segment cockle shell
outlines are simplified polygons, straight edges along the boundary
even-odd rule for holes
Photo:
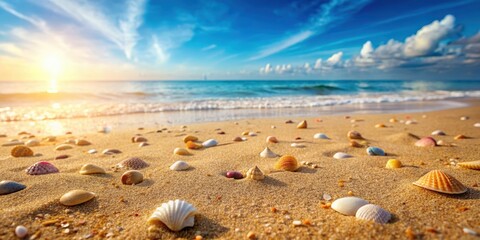
[[[331,208],[340,213],[346,215],[351,216],[355,216],[356,213],[359,208],[369,203],[365,200],[357,197],[344,197],[336,200],[332,203]]]
[[[242,173],[237,171],[227,171],[226,176],[227,178],[242,179],[244,177]]]
[[[389,159],[386,164],[386,168],[389,169],[401,168],[402,167],[402,163],[399,160],[395,159]]]
[[[173,154],[179,155],[183,155],[183,156],[187,155],[191,155],[191,154],[187,149],[181,148],[175,148],[173,152],[175,153]]]
[[[28,157],[33,156],[34,153],[33,152],[30,148],[25,146],[22,146],[18,145],[20,146],[15,146],[11,151],[11,155],[14,157]]]
[[[342,152],[338,152],[334,154],[333,157],[333,158],[338,159],[342,159],[354,157],[352,155]]]
[[[166,203],[162,203],[162,205],[158,208],[155,211],[148,220],[148,224],[157,224],[160,222],[167,226],[170,230],[175,231],[179,231],[186,227],[194,227],[195,215],[197,211],[195,207],[189,203],[185,201],[176,199],[178,200],[173,201],[171,200]]]
[[[26,169],[26,173],[30,175],[40,175],[54,173],[60,172],[59,171],[54,165],[50,163],[45,161],[41,161],[34,164],[28,168]]]
[[[106,173],[104,169],[100,167],[93,164],[86,164],[82,166],[79,172],[79,173],[83,175],[96,174],[104,174]]]
[[[25,142],[25,146],[31,147],[38,146],[40,145],[40,141],[39,141],[36,139],[30,139],[32,140],[27,140],[29,141]]]
[[[91,145],[91,142],[88,141],[84,139],[76,139],[75,141],[75,145],[80,146],[86,146]]]
[[[121,177],[121,182],[125,185],[133,185],[141,183],[144,179],[144,177],[142,173],[136,170],[130,170],[125,172],[124,172]]]
[[[267,147],[260,153],[260,157],[267,158],[274,158],[278,156],[277,154],[272,151]]]
[[[86,202],[94,198],[95,197],[95,193],[86,191],[84,190],[73,190],[64,194],[60,199],[60,203],[66,206],[73,206],[81,204]]]
[[[68,144],[61,144],[56,147],[55,148],[56,151],[61,151],[71,149],[74,147]]]
[[[444,132],[440,130],[436,130],[432,132],[431,135],[443,136],[446,135],[445,132]]]
[[[373,147],[368,147],[366,150],[367,154],[371,156],[384,156],[386,155],[383,149],[376,147],[375,147],[371,146]]]
[[[308,121],[304,120],[300,122],[297,126],[298,129],[306,129],[307,127],[307,122]]]
[[[364,139],[360,133],[356,131],[350,131],[347,133],[347,137],[350,139],[355,139],[360,140]]]
[[[330,139],[326,134],[322,133],[317,133],[313,136],[315,140],[316,139],[324,139],[328,140]]]
[[[463,162],[457,164],[457,165],[462,167],[476,170],[480,170],[480,160],[477,161]]]
[[[183,161],[176,161],[176,162],[172,164],[169,168],[171,169],[169,170],[180,171],[186,170],[190,168],[190,166],[187,162]]]
[[[263,180],[265,177],[264,173],[256,166],[254,167],[249,169],[246,173],[246,178],[254,180]]]
[[[386,128],[387,126],[383,124],[377,124],[376,123],[375,128]]]
[[[117,167],[122,168],[132,169],[136,170],[148,167],[149,166],[148,163],[147,163],[141,159],[136,157],[132,157],[134,158],[131,158],[124,160],[117,164]]]
[[[367,220],[372,221],[376,223],[383,224],[387,223],[391,218],[391,214],[387,211],[381,208],[380,206],[372,204],[366,204],[358,209],[355,215],[357,219]]]
[[[194,136],[188,135],[183,138],[184,143],[186,143],[190,141],[194,142],[198,140],[198,138]]]
[[[276,137],[272,136],[268,136],[266,139],[266,143],[278,143],[278,139]]]
[[[214,139],[210,139],[202,143],[202,146],[206,148],[212,147],[218,145],[218,141]]]
[[[299,168],[299,164],[296,158],[292,156],[288,155],[285,155],[278,159],[274,166],[275,169],[280,170],[291,171],[291,172],[295,171]]]
[[[463,184],[453,177],[439,170],[432,170],[413,183],[414,185],[430,190],[448,194],[461,194],[466,192],[467,188]]]
[[[432,147],[437,146],[436,140],[434,138],[430,137],[423,137],[415,143],[415,146],[424,147]]]
[[[102,151],[102,154],[106,155],[110,155],[122,153],[120,150],[116,149],[106,149]]]
[[[201,149],[203,146],[199,144],[197,144],[191,141],[189,141],[186,143],[186,147],[189,149]]]
[[[5,181],[0,181],[0,195],[4,195],[16,192],[22,190],[26,188],[26,186],[20,183],[14,181],[4,180]]]
[[[149,141],[144,137],[142,136],[135,136],[131,138],[132,143],[138,143],[145,142]]]

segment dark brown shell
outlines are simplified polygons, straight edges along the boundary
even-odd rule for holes
[[[11,151],[11,155],[14,157],[28,157],[33,156],[33,149],[32,151],[29,147],[18,145],[20,146],[15,146]]]

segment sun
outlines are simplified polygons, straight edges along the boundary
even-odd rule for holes
[[[50,81],[50,85],[47,92],[51,93],[57,93],[58,91],[58,83],[57,85],[58,78],[62,70],[62,59],[57,55],[47,55],[43,60],[43,66],[50,76],[49,83]]]

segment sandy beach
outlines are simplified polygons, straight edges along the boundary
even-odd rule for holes
[[[307,129],[296,129],[297,124],[305,118],[291,118],[294,123],[286,124],[288,117],[271,119],[256,119],[197,124],[159,128],[132,125],[129,130],[76,135],[74,129],[68,129],[73,133],[57,136],[55,141],[41,141],[40,146],[30,147],[37,156],[15,158],[9,153],[13,147],[0,147],[0,180],[11,180],[24,184],[27,189],[0,196],[0,239],[15,239],[15,226],[22,225],[28,229],[28,239],[85,239],[89,238],[138,239],[156,238],[161,239],[245,239],[249,237],[261,239],[398,239],[413,238],[436,239],[472,239],[479,238],[465,232],[464,227],[480,234],[480,171],[455,166],[457,162],[476,161],[480,159],[480,128],[474,126],[480,119],[480,101],[474,100],[469,107],[422,113],[378,114],[343,116],[321,116],[306,118],[308,125]],[[194,226],[175,232],[162,228],[150,229],[146,219],[163,203],[174,199],[182,199],[192,204],[198,211]],[[384,225],[343,215],[328,207],[335,199],[355,195],[392,213],[392,219]],[[442,194],[417,187],[411,183],[433,169],[442,170],[458,180],[469,189],[466,193],[457,195]],[[121,179],[124,169],[114,170],[114,166],[121,161],[133,157],[142,158],[150,166],[140,170],[146,179],[138,185],[123,185]],[[260,158],[259,153],[267,146],[278,155],[292,155],[300,162],[311,162],[294,172],[273,170],[277,158]],[[215,138],[219,144],[213,147],[190,151],[190,156],[173,155],[173,150],[178,147],[185,148],[183,138],[189,134],[198,137],[200,142]],[[58,201],[62,195],[75,188],[95,192],[95,199],[76,206],[65,207]],[[388,156],[368,156],[366,146],[358,148],[351,147],[346,133],[351,130],[359,131],[365,138],[364,145],[381,147]],[[267,176],[261,181],[246,179],[235,180],[224,177],[227,170],[244,172],[257,165]],[[49,161],[59,169],[59,173],[33,176],[25,174],[25,169],[39,161]],[[413,146],[417,140],[408,133],[421,137],[428,136],[435,130],[443,130],[446,136],[432,136],[445,145],[430,148]],[[75,146],[68,150],[55,152],[54,148],[70,139],[85,139],[93,144],[86,146]],[[94,164],[106,169],[106,174],[82,175],[78,173],[83,164]],[[172,171],[168,167],[178,160],[183,160],[191,166],[187,171]],[[385,163],[392,158],[400,160],[404,166],[397,169],[385,169]],[[142,147],[130,140],[137,134],[148,139],[149,146]],[[108,148],[120,149],[123,153],[105,156],[102,151]],[[335,152],[344,152],[354,156],[346,159],[333,159]],[[314,133],[325,133],[331,140],[313,139]],[[266,143],[267,136],[275,136],[280,143]],[[23,137],[10,135],[0,139],[2,144],[11,139]],[[241,142],[231,141],[236,136],[248,138]],[[295,142],[303,144],[304,148],[295,148],[290,145]],[[242,136],[242,132],[255,132],[257,136]],[[454,140],[458,134],[466,135],[467,139]],[[64,154],[70,156],[65,159],[53,159]],[[324,199],[325,192],[333,198],[328,201]],[[385,128],[376,128],[375,124],[386,124]],[[91,149],[97,149],[97,154],[86,153]],[[35,136],[39,141],[47,136]],[[467,120],[460,120],[462,116],[468,116]],[[389,122],[393,117],[399,122]],[[408,120],[416,123],[407,125]]]

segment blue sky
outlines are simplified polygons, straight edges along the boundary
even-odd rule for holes
[[[480,67],[480,1],[466,0],[451,1],[429,0],[384,1],[376,0],[258,1],[233,0],[227,1],[208,0],[204,1],[146,0],[117,1],[111,0],[0,0],[0,80],[37,80],[45,77],[45,66],[54,61],[58,67],[59,78],[69,80],[201,79],[205,76],[210,79],[479,79]]]

